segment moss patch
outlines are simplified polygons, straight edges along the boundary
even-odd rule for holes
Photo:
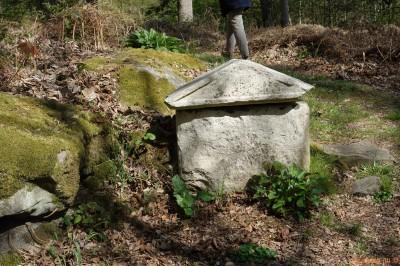
[[[207,67],[203,61],[190,55],[170,52],[166,51],[158,51],[151,49],[138,49],[128,48],[123,50],[112,58],[100,57],[96,57],[86,60],[84,63],[85,68],[92,71],[103,72],[107,72],[117,67],[120,87],[120,99],[123,104],[129,106],[138,106],[151,109],[168,115],[172,112],[164,103],[165,97],[175,90],[175,86],[167,78],[180,79],[178,80],[187,81],[191,79],[190,74],[188,77],[187,73],[193,71],[204,71]],[[161,75],[156,76],[152,72],[140,68],[148,68]]]
[[[166,96],[175,90],[175,87],[166,79],[158,79],[148,72],[146,71],[138,71],[130,67],[123,67],[120,71],[120,97],[122,103],[128,106],[139,106],[155,110],[161,113],[171,113],[172,111],[163,103]]]
[[[151,67],[155,69],[162,70],[166,68],[171,70],[177,75],[187,80],[191,79],[184,74],[187,70],[193,70],[202,71],[206,69],[206,65],[199,59],[186,54],[177,53],[165,51],[161,51],[150,49],[137,49],[129,48],[124,50],[111,62],[119,64],[139,64]]]
[[[14,253],[8,253],[4,255],[0,255],[0,265],[5,266],[16,266],[21,265],[22,261],[22,259],[18,254]]]
[[[23,97],[14,97],[0,92],[0,147],[0,175],[1,181],[4,186],[0,186],[0,199],[13,195],[26,182],[35,183],[36,179],[51,178],[56,184],[56,191],[51,191],[67,202],[71,202],[78,190],[80,177],[79,172],[80,162],[84,153],[86,139],[93,135],[98,133],[101,129],[87,120],[88,116],[75,107]]]

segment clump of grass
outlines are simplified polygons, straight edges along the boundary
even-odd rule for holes
[[[372,164],[363,165],[357,173],[356,176],[357,178],[361,178],[369,176],[379,176],[381,185],[380,191],[374,194],[374,200],[378,203],[389,201],[393,198],[394,185],[393,184],[393,179],[396,178],[397,172],[398,172],[395,166],[388,164],[383,164],[375,162]]]
[[[396,110],[391,113],[390,114],[386,116],[386,120],[387,119],[394,121],[400,121],[400,109],[398,110]]]
[[[336,223],[336,217],[330,212],[324,212],[319,215],[319,220],[321,224],[322,225],[329,228],[334,228]]]
[[[360,222],[356,222],[346,223],[339,221],[333,213],[329,212],[321,212],[318,217],[320,224],[324,226],[332,229],[338,232],[349,235],[355,237],[361,237],[362,235],[362,230],[363,226]]]
[[[355,237],[360,237],[362,234],[362,224],[357,222],[353,223],[345,224],[340,224],[338,227],[338,231]]]
[[[366,240],[359,240],[361,241],[357,241],[355,247],[354,246],[356,253],[361,255],[367,253],[368,249],[368,246],[366,242],[364,241]]]
[[[336,193],[337,189],[335,182],[333,180],[333,172],[337,161],[336,157],[328,155],[320,151],[317,147],[312,145],[311,148],[311,154],[310,173],[318,173],[318,175],[324,177],[321,181],[323,181],[323,185],[325,193],[332,194]]]

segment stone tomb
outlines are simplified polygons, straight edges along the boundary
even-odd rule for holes
[[[197,188],[226,192],[243,190],[251,176],[263,172],[263,163],[278,161],[285,164],[295,164],[305,169],[309,168],[310,159],[309,140],[309,106],[298,99],[305,93],[313,87],[309,84],[248,60],[232,60],[179,88],[166,98],[167,105],[176,110],[179,173],[186,183]]]

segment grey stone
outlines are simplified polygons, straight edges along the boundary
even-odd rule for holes
[[[41,231],[40,233],[40,228],[44,223],[27,223],[27,224],[16,227],[9,230],[1,234],[0,235],[0,255],[5,254],[9,252],[19,252],[23,251],[28,252],[32,254],[36,254],[40,252],[41,246],[47,243],[49,236],[45,236]]]
[[[200,188],[226,192],[243,190],[251,176],[263,172],[262,166],[264,162],[271,162],[278,161],[285,164],[295,164],[305,169],[309,168],[310,158],[308,129],[309,125],[309,107],[304,101],[294,103],[288,103],[261,105],[213,108],[190,110],[179,110],[176,115],[180,174],[189,185]]]
[[[348,166],[352,166],[375,162],[385,162],[390,163],[395,162],[395,159],[390,153],[387,149],[381,148],[367,141],[356,142],[358,143],[344,144],[335,144],[319,145],[322,151],[328,155],[337,156],[340,161],[347,164]]]
[[[379,177],[375,176],[370,176],[355,181],[352,188],[352,192],[353,194],[366,195],[372,195],[380,191],[381,182]]]
[[[175,109],[188,109],[223,106],[245,105],[269,103],[290,102],[294,102],[314,86],[303,82],[299,80],[249,60],[240,60],[236,59],[228,62],[205,74],[181,87],[166,98],[166,104]]]
[[[38,216],[53,212],[57,209],[62,211],[63,205],[59,201],[56,196],[41,188],[37,186],[33,185],[26,185],[10,197],[0,200],[0,217],[23,214],[26,214],[32,216]]]

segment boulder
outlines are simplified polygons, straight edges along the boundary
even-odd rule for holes
[[[87,153],[86,148],[93,138],[101,133],[102,129],[91,122],[92,115],[81,111],[75,107],[24,97],[18,97],[0,93],[0,218],[15,215],[39,216],[49,214],[72,204],[78,191],[80,183],[80,170],[83,168]]]
[[[8,253],[17,252],[21,252],[38,253],[45,244],[49,242],[54,233],[58,230],[54,223],[28,223],[18,226],[0,234],[0,257]]]
[[[7,198],[0,201],[0,217],[23,214],[27,214],[31,216],[38,216],[55,211],[57,209],[64,210],[64,205],[59,201],[55,195],[39,187],[34,185],[30,185],[26,184],[26,185],[11,196]]]
[[[358,195],[372,195],[380,191],[381,186],[381,182],[379,177],[375,176],[368,176],[370,177],[365,177],[361,179],[356,180],[352,187],[352,193]]]
[[[227,107],[193,110],[180,110],[176,115],[180,173],[182,177],[189,185],[199,188],[226,192],[243,190],[251,176],[263,172],[263,163],[278,161],[285,164],[296,164],[304,169],[308,169],[310,161],[309,138],[308,134],[309,120],[309,106],[303,102],[296,103],[285,103],[270,105],[263,105]]]
[[[319,149],[325,153],[332,156],[336,156],[340,161],[348,166],[353,166],[376,162],[382,162],[391,163],[395,162],[395,158],[391,155],[389,151],[374,144],[367,141],[362,141],[354,143],[346,144],[323,144],[318,145]]]
[[[84,62],[86,69],[98,72],[110,72],[113,68],[118,68],[119,97],[122,105],[133,108],[142,107],[157,111],[164,114],[171,114],[174,112],[164,104],[164,98],[178,87],[182,85],[193,77],[189,73],[194,73],[204,71],[207,67],[202,61],[189,55],[165,51],[159,51],[151,49],[138,49],[128,48],[110,58],[102,57],[94,57]]]

